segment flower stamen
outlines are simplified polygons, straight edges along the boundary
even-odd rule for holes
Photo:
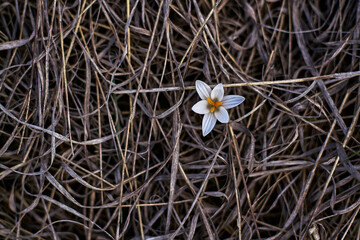
[[[219,101],[215,103],[215,107],[217,107],[222,105],[222,101]]]
[[[209,103],[211,107],[210,111],[212,114],[215,110],[217,106],[218,107],[222,105],[222,101],[219,101],[214,103],[210,97],[207,97],[206,99],[208,103]]]
[[[215,104],[210,97],[207,97],[206,99],[209,104],[215,106]]]

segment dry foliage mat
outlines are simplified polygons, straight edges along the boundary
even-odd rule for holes
[[[2,239],[276,239],[360,239],[360,133],[359,129],[360,97],[359,34],[360,2],[356,1],[198,0],[62,1],[34,1],[2,1],[0,6],[0,235]],[[206,138],[201,135],[201,117],[190,110],[199,99],[194,87],[196,78],[213,85],[223,82],[226,94],[237,94],[246,97],[244,104],[230,110],[230,124],[218,124]]]

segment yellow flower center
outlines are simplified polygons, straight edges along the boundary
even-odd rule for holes
[[[210,105],[211,106],[210,111],[212,114],[215,110],[217,106],[218,107],[222,105],[222,101],[219,101],[214,103],[210,97],[207,97],[206,101],[207,99],[207,101]]]

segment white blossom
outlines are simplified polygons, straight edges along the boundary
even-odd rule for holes
[[[237,95],[232,95],[224,96],[224,89],[222,84],[216,85],[213,90],[205,83],[203,81],[197,80],[195,84],[196,90],[199,95],[201,100],[195,104],[192,108],[193,111],[199,114],[204,114],[204,117],[202,121],[202,132],[204,137],[211,132],[215,125],[217,120],[223,123],[228,123],[230,118],[226,109],[232,108],[242,103],[245,99],[244,97]]]

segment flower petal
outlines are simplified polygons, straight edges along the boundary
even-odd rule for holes
[[[224,97],[222,101],[222,106],[226,109],[232,108],[242,103],[245,99],[244,97],[237,95],[228,95]]]
[[[222,101],[224,94],[224,89],[222,84],[219,84],[214,87],[214,88],[211,92],[211,99],[214,101]]]
[[[215,115],[216,119],[222,123],[228,123],[229,121],[229,116],[227,111],[224,107],[220,106],[215,112]]]
[[[200,98],[204,100],[208,97],[210,97],[211,92],[211,88],[204,82],[200,80],[196,80],[195,84],[197,93],[199,94]]]
[[[202,130],[203,136],[205,136],[209,133],[211,132],[211,131],[214,127],[216,123],[216,119],[214,114],[212,113],[208,113],[206,114],[205,114],[203,119],[202,122]]]
[[[192,107],[192,109],[193,111],[199,114],[205,114],[210,112],[209,105],[209,104],[206,100],[202,100],[198,102]]]

